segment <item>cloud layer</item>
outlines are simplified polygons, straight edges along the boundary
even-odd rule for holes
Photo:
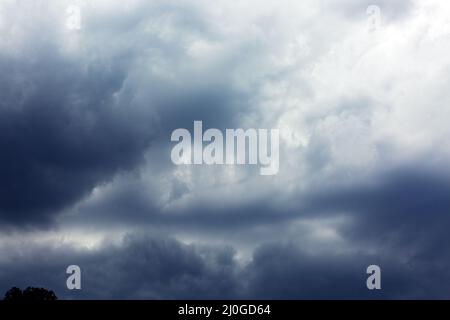
[[[0,5],[0,147],[0,289],[29,284],[54,288],[61,298],[448,298],[448,243],[450,172],[448,75],[450,40],[449,6],[436,1],[379,1],[380,20],[366,12],[369,1],[246,1],[232,4],[227,1],[131,1],[126,4],[103,0],[85,2],[55,1],[51,3],[35,1],[3,1]],[[274,177],[261,177],[253,166],[174,166],[170,160],[170,133],[179,127],[192,130],[193,120],[202,120],[205,128],[280,128],[280,172]],[[366,266],[379,263],[383,271],[383,290],[378,293],[365,289]],[[83,291],[74,293],[65,288],[66,266],[78,263],[83,273]],[[80,30],[68,28],[68,5],[80,7]]]

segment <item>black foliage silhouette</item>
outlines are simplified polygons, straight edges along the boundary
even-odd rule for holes
[[[57,300],[57,296],[55,294],[52,290],[48,290],[44,288],[27,287],[23,292],[20,288],[14,287],[7,291],[4,297],[4,301],[52,301]]]

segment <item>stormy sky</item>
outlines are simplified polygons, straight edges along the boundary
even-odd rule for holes
[[[60,299],[190,299],[205,298],[324,299],[371,299],[450,298],[450,90],[450,5],[443,1],[385,0],[238,1],[174,0],[87,1],[1,0],[0,13],[0,296],[11,287],[37,286],[54,290]],[[204,128],[278,128],[280,132],[280,165],[278,175],[262,176],[254,165],[174,165],[171,160],[171,132],[178,128],[193,129],[193,121],[202,120]],[[366,267],[373,264],[381,266],[383,290],[366,289]],[[66,289],[66,267],[75,264],[82,269],[82,290]],[[379,16],[367,7],[379,8]],[[78,9],[80,20],[73,20]]]

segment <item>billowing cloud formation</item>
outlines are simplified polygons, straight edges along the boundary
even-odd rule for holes
[[[56,1],[51,4],[36,0],[31,5],[26,1],[3,1],[0,5],[0,149],[0,230],[5,230],[0,239],[0,287],[35,285],[50,286],[62,297],[106,298],[445,298],[449,280],[443,271],[449,267],[448,244],[450,173],[448,76],[450,24],[447,19],[450,6],[436,1],[380,1],[377,8],[366,11],[370,1],[248,1],[231,4],[227,1],[130,1],[126,4],[104,0],[84,2]],[[192,130],[193,120],[202,120],[205,128],[280,128],[280,170],[277,176],[260,177],[257,168],[244,166],[174,166],[170,160],[170,133],[178,127]],[[82,267],[84,291],[78,293],[65,290],[65,266],[76,263]],[[368,291],[365,286],[365,267],[379,263],[383,273],[383,291]],[[80,30],[66,25],[74,11],[65,11],[71,4],[80,8]],[[46,256],[46,263],[37,263],[36,256]],[[27,239],[28,250],[18,239]]]
[[[223,125],[232,118],[234,99],[225,79],[207,79],[209,73],[196,74],[183,59],[192,59],[183,51],[187,36],[174,35],[164,40],[160,30],[151,30],[151,25],[142,32],[140,24],[150,23],[155,15],[171,12],[171,8],[159,7],[150,17],[137,15],[139,8],[148,6],[141,3],[123,23],[123,28],[111,28],[111,19],[116,20],[119,8],[112,8],[108,19],[103,19],[102,4],[83,11],[83,20],[89,32],[78,32],[65,29],[65,5],[60,4],[48,9],[38,2],[33,4],[44,12],[33,11],[33,6],[19,5],[19,19],[9,21],[8,14],[17,9],[14,4],[6,3],[1,6],[6,20],[3,26],[3,51],[0,62],[2,74],[1,89],[4,94],[1,103],[1,134],[0,147],[6,151],[2,161],[0,203],[1,218],[4,222],[21,225],[47,223],[50,217],[86,196],[97,186],[109,181],[119,172],[136,168],[153,138],[158,135],[165,138],[176,127],[189,125],[193,120],[202,118],[212,125]],[[157,27],[180,28],[182,13],[175,10],[174,18],[164,19]],[[136,31],[132,39],[147,42],[139,46],[131,40],[129,32]],[[200,19],[191,26],[193,31],[202,28]],[[111,47],[105,44],[110,38],[115,40]],[[32,26],[25,22],[26,17],[33,22]],[[199,78],[197,82],[187,77]]]
[[[11,250],[4,249],[7,258],[15,262],[3,264],[3,274],[0,278],[0,285],[6,288],[14,285],[25,286],[29,285],[55,288],[57,294],[60,298],[109,299],[229,299],[233,298],[260,299],[327,299],[334,298],[357,299],[384,298],[417,298],[448,297],[445,287],[438,279],[444,279],[447,284],[449,279],[444,275],[426,277],[425,271],[440,272],[439,268],[426,268],[393,260],[387,255],[368,255],[356,253],[321,255],[310,254],[291,243],[266,244],[257,249],[250,264],[243,264],[236,260],[235,252],[231,248],[185,245],[167,238],[132,237],[127,237],[120,246],[107,245],[99,249],[89,252],[78,251],[71,247],[57,246],[31,246],[26,249],[27,256],[20,257]],[[365,286],[365,268],[374,260],[384,266],[383,283],[385,290],[377,293],[369,292]],[[83,270],[82,277],[83,286],[81,291],[70,291],[65,288],[65,267],[75,260]],[[35,259],[45,254],[46,260]],[[31,263],[35,268],[24,267]]]
[[[63,60],[52,52],[38,53],[35,62],[12,60],[8,58],[2,59],[1,73],[15,79],[22,79],[27,92],[13,81],[4,83],[1,90],[6,93],[2,99],[0,133],[0,147],[5,151],[1,159],[0,218],[6,222],[23,224],[32,223],[43,223],[52,214],[77,201],[87,194],[97,185],[107,181],[118,171],[134,167],[142,157],[142,152],[149,142],[151,135],[151,123],[141,111],[131,112],[129,107],[118,106],[113,96],[121,87],[124,80],[124,75],[120,68],[114,67],[110,70],[88,65],[84,71],[79,64]]]

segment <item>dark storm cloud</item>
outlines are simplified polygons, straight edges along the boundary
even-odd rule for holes
[[[235,276],[236,266],[233,249],[227,248],[202,248],[185,245],[171,239],[140,237],[133,236],[126,239],[122,246],[107,246],[101,249],[88,252],[79,251],[69,247],[33,247],[28,258],[16,260],[1,264],[0,287],[3,292],[13,286],[43,286],[49,288],[53,288],[60,298],[131,299],[220,298],[231,298],[238,293],[239,284]],[[67,291],[66,284],[67,276],[65,272],[67,265],[78,264],[82,271],[82,291]],[[34,259],[42,254],[46,256],[45,262],[37,263]]]
[[[245,289],[236,289],[242,296],[254,298],[448,298],[447,288],[450,283],[446,271],[450,266],[450,255],[446,247],[450,240],[448,231],[450,206],[450,179],[447,172],[436,167],[427,167],[416,163],[409,166],[380,172],[374,177],[343,186],[336,182],[318,187],[303,194],[291,195],[283,204],[277,195],[244,205],[230,205],[225,208],[198,205],[165,215],[156,207],[150,209],[138,192],[131,192],[132,198],[126,197],[116,202],[112,201],[106,212],[135,212],[124,220],[117,214],[118,221],[161,226],[165,229],[177,231],[198,230],[214,232],[228,236],[231,232],[241,239],[258,242],[262,241],[254,230],[265,226],[264,241],[274,241],[273,244],[262,246],[254,252],[252,262],[243,268],[236,267],[240,281],[246,283]],[[322,253],[312,254],[305,252],[303,246],[309,247],[315,243],[305,244],[303,237],[291,237],[291,245],[276,243],[277,239],[284,238],[279,232],[286,232],[286,225],[302,219],[318,219],[337,216],[346,217],[351,223],[336,227],[337,233],[352,246],[340,253]],[[365,287],[365,268],[371,264],[381,265],[383,272],[383,290],[379,293],[369,292]],[[96,207],[87,212],[94,217]],[[137,203],[141,203],[139,208],[133,207]]]
[[[273,192],[255,201],[240,203],[230,202],[219,207],[215,202],[205,202],[201,199],[184,206],[168,210],[151,200],[151,193],[139,184],[127,185],[111,192],[100,201],[81,208],[79,213],[66,221],[83,226],[86,220],[91,224],[103,225],[106,223],[117,226],[157,226],[177,231],[219,232],[224,235],[239,230],[247,235],[260,227],[267,228],[267,233],[279,232],[279,228],[303,219],[346,217],[351,223],[339,227],[338,231],[348,239],[369,245],[382,246],[388,244],[388,248],[408,249],[414,252],[425,246],[430,248],[429,255],[440,255],[449,239],[446,229],[450,224],[450,199],[450,176],[436,168],[430,169],[417,164],[407,167],[387,170],[343,186],[338,182],[319,184],[305,192],[295,192],[286,194]],[[234,193],[229,193],[229,198],[238,197],[239,189]]]
[[[151,119],[142,110],[138,110],[126,105],[116,105],[113,94],[119,91],[126,76],[125,71],[119,60],[112,64],[107,61],[90,63],[85,66],[62,57],[53,50],[38,51],[33,59],[17,59],[9,57],[0,57],[0,71],[2,75],[0,89],[3,94],[0,103],[0,147],[2,151],[0,162],[0,221],[9,224],[45,224],[55,212],[75,202],[88,193],[98,184],[106,181],[118,171],[131,168],[139,162],[143,151],[149,143],[152,129]]]
[[[112,52],[89,43],[86,55],[78,60],[62,54],[53,32],[45,42],[31,37],[26,48],[33,51],[33,55],[0,55],[0,90],[2,94],[0,101],[0,147],[2,154],[0,161],[0,223],[11,225],[47,225],[55,214],[89,194],[95,186],[109,181],[119,172],[136,168],[143,158],[143,154],[152,140],[167,140],[172,130],[179,127],[191,127],[194,120],[203,119],[210,126],[223,127],[230,126],[245,98],[233,93],[227,81],[220,76],[203,79],[201,75],[188,71],[182,71],[183,63],[177,66],[178,60],[190,63],[185,51],[186,42],[181,38],[164,41],[159,37],[146,34],[136,26],[151,18],[131,15],[127,19],[135,21],[129,27],[115,30],[114,40],[106,45]],[[176,72],[180,84],[149,72],[138,72],[135,68],[135,58],[150,48],[155,52],[155,57],[148,57],[147,66],[165,64],[157,59],[173,60],[169,72]],[[185,26],[186,18],[176,7],[161,6],[153,9],[156,15],[171,12],[171,18],[160,22],[171,28],[179,28],[183,23],[183,30],[206,34],[200,18],[191,13],[191,23]],[[107,35],[103,31],[107,22],[86,11],[86,28],[91,28],[83,40],[101,43]],[[132,37],[145,44],[140,45],[130,44],[130,32],[134,32]]]
[[[364,253],[363,250],[344,253],[337,253],[333,252],[326,254],[306,253],[301,248],[303,244],[279,244],[275,243],[261,247],[254,253],[252,262],[248,266],[243,276],[248,278],[249,285],[247,295],[252,298],[275,299],[449,299],[448,287],[450,283],[450,276],[444,271],[450,267],[450,260],[447,254],[441,256],[438,263],[426,263],[422,257],[412,255],[406,258],[401,258],[398,252],[392,254],[380,248],[379,252],[371,254]],[[373,264],[380,266],[382,277],[380,291],[371,291],[367,289],[366,284],[367,277],[366,268]]]
[[[414,279],[406,266],[390,260],[386,257],[361,253],[339,254],[307,254],[300,249],[300,245],[286,244],[271,244],[260,247],[254,254],[253,261],[248,266],[245,274],[249,279],[249,290],[248,295],[253,298],[264,299],[364,299],[401,298],[418,283],[407,283]],[[382,265],[382,291],[369,291],[366,286],[366,267],[373,264]]]
[[[71,247],[14,243],[13,249],[2,244],[0,259],[0,289],[4,291],[13,286],[41,286],[53,289],[63,298],[442,298],[448,298],[450,258],[448,243],[450,178],[438,169],[424,169],[422,164],[389,171],[380,170],[385,164],[381,158],[373,174],[343,185],[338,177],[358,173],[341,167],[333,152],[340,154],[349,150],[357,165],[364,150],[340,149],[342,141],[332,139],[342,126],[350,129],[342,140],[366,134],[353,119],[362,119],[369,131],[374,119],[365,117],[377,104],[357,100],[358,105],[368,105],[367,112],[353,112],[348,123],[339,117],[317,122],[317,132],[309,132],[308,123],[297,122],[296,108],[308,115],[308,108],[320,110],[320,101],[306,101],[293,93],[305,89],[275,67],[283,58],[283,46],[288,47],[302,29],[291,26],[292,32],[283,42],[284,28],[278,29],[270,14],[264,19],[271,28],[260,28],[258,21],[239,12],[237,21],[213,19],[195,5],[164,2],[140,3],[135,9],[108,6],[83,10],[83,30],[61,40],[57,31],[36,33],[21,40],[28,44],[0,54],[0,73],[0,226],[48,226],[53,218],[69,207],[75,209],[58,221],[62,229],[71,227],[108,233],[109,228],[128,232],[136,228],[150,232],[155,229],[164,234],[187,234],[187,238],[235,242],[237,251],[263,243],[251,254],[251,263],[240,265],[232,248],[188,246],[174,240],[133,237],[120,246],[108,245],[89,251]],[[208,183],[218,177],[216,171],[192,183],[176,180],[170,160],[170,132],[177,128],[192,128],[193,120],[203,120],[205,127],[235,128],[247,121],[253,124],[276,124],[279,116],[292,111],[291,129],[305,128],[305,136],[312,135],[304,147],[289,148],[286,153],[290,161],[299,160],[291,169],[292,175],[266,180],[244,175],[229,183]],[[326,218],[343,217],[351,223],[333,226],[341,242],[336,244],[336,252],[322,252],[315,240],[299,234],[308,228],[291,231],[303,219]],[[341,43],[339,24],[322,22],[336,10],[353,19],[365,19],[368,2],[342,1],[321,9],[314,20],[334,30],[323,38],[310,34],[322,43]],[[326,82],[332,73],[344,78],[341,73],[325,64],[330,73],[321,71],[321,61],[315,61],[313,73],[326,83],[316,94],[332,106],[339,100],[332,91],[342,80]],[[410,1],[380,1],[382,19],[393,22],[409,13]],[[369,292],[365,287],[365,269],[370,263],[382,266],[382,292]],[[65,290],[65,267],[77,263],[82,269],[82,292]],[[18,22],[9,34],[12,39],[27,32]],[[278,88],[277,73],[293,90]],[[97,186],[106,187],[86,199],[89,203],[79,202]],[[442,141],[432,136],[419,136],[420,141]],[[310,89],[314,93],[314,78],[306,75]],[[351,82],[341,90],[352,92],[355,83]],[[287,63],[293,74],[308,67],[297,68]],[[362,140],[364,145],[380,138],[376,133],[372,139]],[[140,180],[132,174],[150,172]],[[345,102],[342,112],[355,108]],[[400,102],[387,100],[386,104],[394,107]],[[35,236],[36,243],[44,242],[41,234]],[[399,152],[410,147],[399,142]],[[336,175],[328,179],[326,172],[334,170]],[[401,77],[398,86],[409,88]],[[318,57],[324,53],[316,50],[311,56]],[[237,31],[227,33],[234,22]],[[289,245],[278,239],[291,239]],[[337,58],[330,64],[340,66]],[[386,93],[385,84],[379,92]]]
[[[295,299],[366,298],[417,298],[448,297],[446,286],[450,279],[436,266],[413,265],[411,261],[401,262],[386,254],[370,255],[358,252],[322,255],[304,253],[300,244],[274,243],[263,245],[256,250],[250,263],[243,265],[237,262],[233,249],[225,247],[202,247],[182,244],[168,238],[153,238],[132,236],[126,239],[121,246],[109,246],[86,252],[63,246],[58,247],[32,246],[23,249],[30,254],[18,256],[6,249],[1,265],[0,290],[5,291],[11,287],[41,286],[54,290],[60,298],[123,299],[227,299],[234,298]],[[382,266],[382,291],[369,291],[366,287],[366,267],[372,263]],[[78,264],[82,271],[82,291],[68,291],[65,286],[66,278],[65,269],[71,264]],[[44,254],[47,259],[41,260],[36,258]],[[443,261],[448,265],[449,259]]]
[[[232,89],[227,77],[219,74],[238,61],[239,50],[212,73],[204,72],[200,74],[185,67],[194,62],[185,49],[190,42],[183,37],[195,35],[200,39],[212,36],[196,9],[190,7],[188,19],[181,5],[159,5],[150,8],[151,15],[143,15],[139,8],[124,18],[113,10],[107,15],[88,10],[83,11],[84,33],[77,36],[86,46],[83,56],[64,54],[57,34],[52,30],[46,37],[34,36],[26,39],[28,44],[23,48],[32,52],[29,56],[24,52],[15,55],[7,54],[0,56],[0,90],[2,94],[0,101],[0,147],[2,151],[0,162],[0,223],[4,225],[47,225],[55,215],[88,195],[97,186],[110,181],[117,173],[137,168],[142,162],[144,154],[151,142],[162,143],[165,151],[171,131],[179,127],[190,128],[194,120],[202,119],[208,127],[229,128],[244,110],[248,110],[247,95]],[[175,38],[164,39],[141,28],[152,19],[158,19],[160,27],[185,31],[177,33]],[[166,69],[161,73],[176,74],[176,80],[156,72],[153,68]],[[163,158],[160,165],[170,164],[170,158]],[[155,150],[155,159],[162,150]],[[48,28],[55,27],[44,24],[43,28]],[[148,5],[140,4],[146,10]]]
[[[79,213],[74,216],[64,216],[65,221],[74,224],[84,225],[84,222],[89,221],[89,224],[133,226],[152,225],[162,226],[185,230],[193,229],[225,231],[250,227],[272,225],[279,223],[285,223],[287,219],[298,217],[298,213],[290,208],[282,208],[276,200],[277,195],[273,194],[269,197],[257,202],[242,203],[236,204],[230,203],[225,206],[219,206],[214,203],[205,203],[199,200],[191,204],[167,211],[151,199],[151,194],[139,185],[128,185],[113,191],[97,203],[79,208]]]
[[[447,171],[438,167],[426,168],[418,164],[416,165],[390,170],[367,181],[333,190],[325,189],[309,198],[306,207],[311,214],[324,215],[340,212],[351,216],[359,227],[344,231],[350,236],[351,235],[360,240],[365,238],[370,239],[382,238],[391,235],[398,239],[404,237],[405,243],[414,243],[418,240],[444,244],[442,237],[447,235],[446,229],[450,224],[450,200],[448,196],[450,192],[450,178]]]

